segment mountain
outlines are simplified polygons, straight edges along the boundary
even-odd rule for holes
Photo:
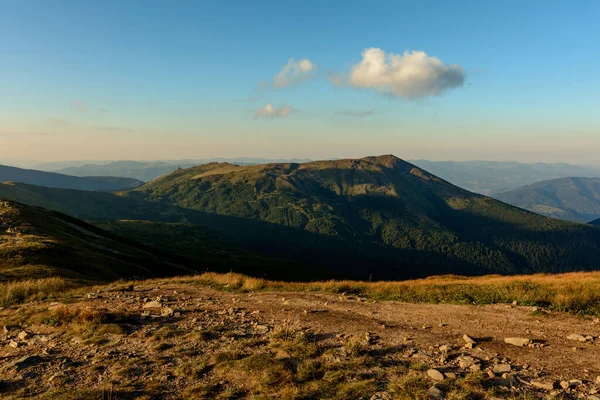
[[[600,218],[600,178],[586,178],[570,177],[534,183],[512,191],[496,195],[496,198],[507,203],[544,215],[567,220],[581,222],[587,222]]]
[[[88,164],[81,166],[77,166],[60,169],[57,172],[64,174],[83,177],[84,176],[113,176],[134,178],[145,182],[150,181],[158,177],[168,174],[181,167],[184,168],[190,167],[197,164],[171,164],[159,161],[153,162],[123,161],[119,161],[106,164]]]
[[[34,170],[24,169],[8,166],[0,165],[0,182],[14,181],[34,185],[57,188],[98,191],[114,191],[134,189],[144,183],[136,179],[106,176],[96,177],[77,177],[56,173]]]
[[[226,216],[241,221],[253,220],[290,228],[279,232],[280,237],[270,238],[272,248],[307,259],[318,250],[331,250],[326,258],[330,268],[342,269],[349,276],[385,279],[445,273],[476,274],[493,273],[556,272],[600,267],[600,233],[591,227],[543,217],[462,189],[394,156],[380,156],[353,160],[324,161],[301,164],[294,163],[241,166],[225,163],[215,163],[179,170],[127,193],[126,196],[166,206],[176,206],[183,210],[196,210],[206,214]],[[290,234],[302,232],[310,236],[292,240]],[[225,231],[225,227],[215,226],[217,230]]]
[[[251,165],[270,162],[299,162],[308,160],[269,160],[253,158],[241,158],[219,158],[196,160],[151,161],[147,162],[141,161],[120,161],[108,163],[79,165],[59,169],[55,171],[64,174],[83,177],[84,176],[113,176],[134,178],[146,182],[168,174],[180,168],[188,168],[197,165],[215,162],[230,162],[237,165]]]
[[[413,164],[462,188],[479,193],[495,197],[495,193],[504,192],[541,181],[574,176],[589,177],[600,177],[600,167],[590,167],[559,163],[554,164],[544,163],[527,164],[515,162],[465,161],[467,162],[414,160]]]
[[[243,252],[274,261],[266,267],[254,262],[243,265],[231,263],[229,269],[267,278],[303,280],[331,278],[367,279],[401,279],[448,273],[472,275],[592,270],[600,267],[600,230],[590,226],[544,217],[462,189],[394,156],[382,156],[351,160],[322,161],[302,164],[288,163],[242,166],[225,163],[215,163],[179,170],[131,191],[115,193],[92,192],[47,188],[15,183],[0,185],[0,197],[58,210],[94,223],[133,240],[199,261],[207,248],[222,249],[233,246]],[[203,244],[203,229],[228,244]],[[135,220],[139,222],[126,225],[121,220]]]
[[[590,223],[590,224],[600,226],[600,219],[596,219],[598,220],[595,220],[591,222]]]
[[[60,276],[83,281],[112,280],[123,278],[160,276],[192,273],[193,269],[184,267],[164,256],[160,255],[148,248],[126,241],[84,222],[60,213],[11,201],[0,200],[0,281],[19,279],[23,277],[34,278],[53,276]]]

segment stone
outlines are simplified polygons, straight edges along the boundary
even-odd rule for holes
[[[532,343],[531,339],[523,338],[512,337],[510,338],[505,338],[504,341],[505,343],[520,347],[526,346]]]
[[[584,383],[580,380],[574,379],[568,381],[569,385],[569,387],[573,388],[576,387],[580,386]]]
[[[6,325],[4,326],[3,327],[3,333],[5,334],[9,334],[9,333],[11,329],[11,327],[7,325]]]
[[[158,308],[162,307],[162,304],[158,301],[155,300],[153,301],[148,302],[143,305],[143,308]]]
[[[487,372],[488,377],[493,379],[494,378],[496,377],[495,373],[491,370],[487,370],[486,372]]]
[[[566,389],[567,389],[571,386],[570,385],[568,381],[561,381],[560,384],[561,388]]]
[[[445,399],[445,396],[443,391],[437,387],[436,386],[432,386],[427,392],[428,400],[441,400]]]
[[[468,344],[476,344],[476,341],[472,338],[469,336],[465,334],[464,336],[463,334],[463,340]]]
[[[467,356],[459,356],[458,359],[460,368],[467,369],[465,368],[469,368],[472,366],[476,363],[476,361],[473,357]]]
[[[510,364],[498,364],[493,367],[493,372],[496,373],[500,374],[510,372],[512,368]]]
[[[554,382],[535,380],[533,380],[529,383],[533,386],[540,389],[550,391],[554,389],[555,384]]]
[[[440,381],[444,380],[444,375],[439,371],[435,369],[430,369],[427,371],[427,375],[432,379],[436,381]]]
[[[171,316],[175,313],[173,309],[169,307],[163,307],[161,311],[161,316],[165,317],[170,316]]]
[[[447,372],[444,374],[446,378],[451,379],[456,379],[457,377],[457,375],[455,373],[451,372]]]
[[[19,331],[18,338],[21,340],[25,340],[31,337],[31,335],[25,331],[21,331],[20,333]]]
[[[579,334],[575,334],[575,333],[567,336],[567,339],[570,340],[582,342],[586,342],[587,340],[585,336]]]
[[[18,348],[20,344],[18,342],[14,341],[10,341],[8,345],[13,348]]]

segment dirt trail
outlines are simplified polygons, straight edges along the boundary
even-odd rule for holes
[[[596,399],[600,384],[600,325],[598,321],[560,313],[534,312],[534,308],[508,305],[479,306],[436,304],[409,304],[390,301],[376,301],[350,296],[302,292],[267,292],[247,293],[225,292],[190,284],[150,282],[138,286],[132,291],[103,291],[71,300],[63,305],[49,302],[34,303],[0,310],[0,395],[9,398],[20,398],[25,395],[40,396],[58,387],[90,387],[96,385],[119,384],[112,366],[130,360],[148,360],[160,353],[163,364],[137,367],[137,376],[145,382],[161,382],[161,398],[177,398],[185,383],[179,379],[171,379],[169,369],[180,362],[177,355],[150,345],[150,341],[165,325],[177,329],[178,335],[164,337],[170,348],[182,347],[188,353],[209,355],[242,338],[252,337],[264,340],[274,328],[285,324],[301,330],[310,330],[321,346],[340,347],[340,337],[355,337],[367,341],[382,354],[397,352],[399,357],[418,360],[443,371],[457,370],[459,356],[471,356],[478,362],[476,368],[486,371],[500,364],[511,364],[511,373],[520,379],[516,382],[530,388],[533,380],[555,383],[554,389],[533,387],[542,392],[565,393],[572,398]],[[84,340],[71,336],[61,327],[31,319],[30,315],[47,314],[60,307],[116,311],[127,316],[127,336],[106,334],[106,342]],[[216,327],[225,327],[234,333],[212,340],[190,340],[188,333]],[[509,336],[535,340],[535,347],[518,347],[504,342]],[[581,380],[583,384],[575,389],[562,390],[558,383],[566,380]],[[476,339],[476,346],[465,348],[464,334]],[[585,342],[566,339],[571,333],[589,337]],[[447,360],[440,360],[443,345],[448,345]],[[17,336],[23,331],[29,334],[24,339]],[[20,367],[17,362],[33,358]],[[1,325],[10,325],[3,334]],[[150,307],[153,301],[157,303],[157,309]],[[137,387],[134,378],[129,384]]]

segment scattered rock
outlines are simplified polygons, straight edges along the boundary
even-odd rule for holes
[[[19,343],[15,341],[10,341],[8,345],[11,347],[16,348],[18,348],[20,344],[21,343]]]
[[[463,339],[467,344],[471,344],[475,345],[476,343],[476,341],[471,337],[465,334],[464,336],[463,334]]]
[[[144,304],[143,307],[144,308],[158,308],[162,307],[162,304],[158,301],[154,300],[156,301],[151,301]]]
[[[568,381],[561,381],[560,384],[561,388],[566,389],[567,389],[571,386],[570,385]]]
[[[432,379],[436,381],[440,381],[444,380],[444,375],[439,371],[435,369],[430,369],[427,371],[427,375]]]
[[[495,365],[493,368],[493,372],[499,374],[506,373],[510,372],[512,368],[510,364],[498,364],[500,365]]]
[[[5,334],[9,334],[9,333],[12,328],[11,326],[6,325],[4,326],[3,327],[3,333]]]
[[[459,356],[458,359],[460,368],[462,368],[464,369],[472,367],[474,364],[475,366],[476,361],[473,357],[467,356]]]
[[[549,391],[553,390],[555,386],[554,382],[543,381],[537,380],[533,380],[529,382],[532,386],[540,389]]]
[[[20,331],[22,332],[19,332],[18,337],[21,340],[26,340],[30,338],[31,336],[28,332],[24,331]]]
[[[528,345],[532,343],[531,339],[523,338],[512,337],[510,338],[505,338],[504,341],[505,343],[520,347],[523,347]]]
[[[161,311],[161,316],[165,317],[170,316],[172,316],[175,312],[172,308],[168,307],[164,307]]]
[[[567,339],[570,340],[582,342],[586,342],[587,341],[586,337],[580,334],[575,334],[575,333],[567,336]]]
[[[437,387],[433,386],[428,390],[427,394],[428,396],[428,400],[441,400],[445,399],[445,396],[443,391]]]

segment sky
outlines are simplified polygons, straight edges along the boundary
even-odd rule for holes
[[[197,159],[214,157],[325,158],[394,154],[404,159],[541,161],[600,164],[597,155],[600,144],[600,1],[586,1],[368,1],[162,1],[4,0],[0,14],[0,160],[42,160]]]

